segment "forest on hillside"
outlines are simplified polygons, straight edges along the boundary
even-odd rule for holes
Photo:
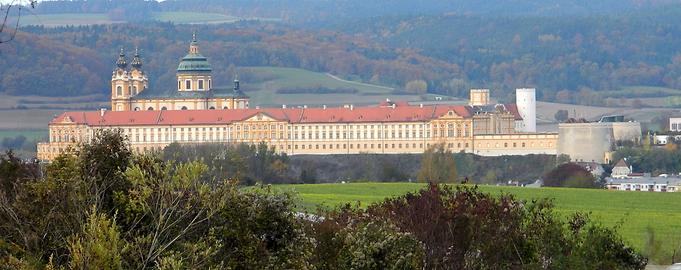
[[[136,46],[142,51],[152,87],[164,88],[173,87],[174,71],[180,57],[184,56],[192,30],[198,30],[202,51],[213,64],[217,85],[228,83],[236,66],[272,66],[301,68],[321,72],[328,72],[346,79],[390,86],[402,91],[423,92],[466,97],[469,88],[490,88],[501,101],[513,100],[513,89],[520,87],[537,87],[539,100],[590,105],[605,105],[608,97],[629,97],[621,89],[632,86],[648,86],[681,89],[681,38],[681,26],[676,22],[681,5],[666,5],[670,1],[618,1],[618,5],[605,1],[598,2],[554,0],[539,4],[534,1],[517,1],[516,8],[501,12],[487,5],[464,0],[422,4],[427,10],[416,9],[407,14],[408,2],[396,1],[373,15],[360,13],[375,10],[384,0],[369,1],[350,16],[342,15],[358,5],[357,1],[315,1],[316,5],[304,6],[301,1],[275,0],[221,2],[212,0],[190,1],[166,1],[161,3],[128,0],[124,1],[60,1],[43,3],[36,9],[38,16],[52,12],[107,12],[132,9],[142,12],[178,10],[210,11],[233,15],[282,18],[279,22],[251,21],[217,25],[179,25],[157,22],[133,22],[125,24],[48,28],[36,26],[22,28],[16,40],[0,47],[0,94],[67,96],[97,93],[107,95],[111,68],[120,47],[131,53]],[[635,97],[655,97],[672,95],[667,91],[649,91]],[[305,13],[311,18],[299,20],[286,19],[287,14]],[[336,19],[325,15],[330,9],[333,5],[339,10]],[[406,86],[412,81],[427,87],[411,88]],[[277,14],[269,13],[272,8],[287,6]],[[561,16],[551,16],[558,5],[562,11]],[[491,1],[503,6],[505,1]]]

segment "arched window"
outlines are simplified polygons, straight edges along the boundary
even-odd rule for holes
[[[117,86],[116,89],[116,95],[118,96],[122,96],[122,88],[121,86]]]
[[[117,107],[117,111],[123,111],[123,107],[120,103]]]
[[[132,88],[129,84],[128,89],[128,94],[129,96],[132,91]]]
[[[136,95],[138,92],[137,86],[133,86],[132,95]]]
[[[184,106],[180,109],[183,110],[187,110],[187,108],[188,107]]]
[[[168,109],[164,106],[160,109],[162,110],[166,110]]]
[[[139,107],[135,107],[134,110],[134,111],[138,111],[141,109]]]
[[[226,106],[224,106],[223,109],[228,109],[228,107]]]
[[[211,110],[215,110],[215,108],[216,107],[212,106],[208,109]]]
[[[148,107],[147,111],[148,109],[148,111],[152,111],[155,109],[152,107]]]

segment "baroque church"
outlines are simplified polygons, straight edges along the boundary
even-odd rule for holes
[[[189,46],[188,54],[181,59],[176,71],[177,89],[156,89],[148,87],[148,78],[143,70],[143,65],[140,53],[136,50],[129,69],[125,54],[122,48],[116,63],[116,67],[113,72],[111,82],[111,107],[113,111],[167,110],[200,110],[223,109],[244,109],[249,107],[249,98],[239,88],[239,79],[234,79],[234,86],[226,88],[213,87],[212,80],[212,68],[207,58],[200,53],[195,33]]]
[[[176,71],[177,87],[173,89],[150,88],[140,54],[136,51],[129,65],[123,50],[115,63],[111,84],[111,110],[63,112],[49,123],[49,141],[37,143],[37,155],[40,160],[49,161],[64,153],[71,151],[74,146],[91,141],[100,130],[118,130],[129,139],[130,147],[136,152],[159,151],[173,143],[188,144],[216,143],[223,144],[256,144],[265,143],[274,151],[291,155],[308,154],[316,155],[373,153],[378,154],[419,154],[435,145],[440,145],[453,152],[465,152],[489,156],[539,154],[556,154],[557,133],[537,133],[535,129],[536,114],[535,89],[516,89],[516,104],[492,104],[489,89],[471,89],[469,104],[423,104],[413,105],[406,102],[393,102],[388,100],[372,106],[310,107],[249,108],[249,99],[239,88],[239,81],[235,79],[233,87],[227,88],[213,87],[211,64],[199,51],[196,35],[193,35],[188,54],[181,59]]]

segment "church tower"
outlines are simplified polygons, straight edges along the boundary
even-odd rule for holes
[[[200,54],[198,44],[195,33],[194,33],[189,47],[189,51],[187,55],[181,59],[177,69],[177,91],[210,91],[212,86],[212,80],[211,76],[212,68],[206,57]]]
[[[130,99],[132,88],[130,75],[127,69],[128,64],[122,47],[118,58],[116,61],[116,67],[113,72],[111,82],[111,105],[112,111],[126,111],[130,110]]]
[[[132,68],[130,72],[130,81],[132,86],[130,96],[133,97],[141,93],[147,88],[148,84],[148,79],[145,73],[143,72],[142,67],[143,63],[138,50],[136,47],[134,57],[131,63]]]

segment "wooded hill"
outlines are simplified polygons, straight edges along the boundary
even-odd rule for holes
[[[652,86],[669,88],[674,91],[644,93],[645,98],[674,95],[681,86],[681,38],[681,27],[677,22],[677,14],[681,13],[681,5],[662,5],[667,1],[625,1],[610,10],[600,6],[591,12],[573,12],[551,17],[550,5],[539,5],[523,13],[512,9],[504,14],[487,10],[484,4],[473,5],[470,13],[460,15],[465,9],[444,8],[455,12],[445,15],[400,15],[400,10],[409,5],[401,1],[386,6],[386,11],[373,17],[356,14],[352,19],[332,19],[324,16],[328,5],[339,5],[339,15],[356,1],[319,1],[320,9],[310,13],[313,19],[300,21],[265,22],[251,21],[232,24],[192,26],[152,22],[113,25],[52,28],[24,27],[26,34],[0,48],[0,92],[18,95],[31,94],[59,96],[92,93],[108,94],[108,81],[115,56],[121,46],[131,52],[137,45],[142,51],[152,87],[173,87],[174,72],[179,58],[184,55],[191,32],[198,28],[202,51],[213,64],[217,84],[228,84],[234,69],[228,66],[272,66],[301,68],[321,72],[328,72],[343,78],[395,87],[399,91],[423,92],[423,89],[406,89],[410,81],[424,81],[426,92],[465,97],[469,88],[492,88],[495,96],[503,101],[513,100],[513,89],[520,87],[537,87],[540,100],[603,106],[606,97],[620,98],[635,97],[621,89],[630,86]],[[249,16],[269,16],[268,12],[250,13],[244,11],[271,3],[282,5],[290,1],[234,1],[222,5],[206,0],[197,2],[195,9],[215,4],[215,12],[235,13],[242,12]],[[159,6],[152,4],[142,10],[171,10],[183,8],[189,3],[185,1],[166,2]],[[92,7],[99,1],[88,1],[88,5],[79,7],[88,11],[104,12],[118,6]],[[556,0],[561,6],[588,7],[605,3],[591,4]],[[450,6],[468,1],[449,1],[427,7]],[[370,1],[359,13],[374,9],[374,5],[383,1]],[[304,10],[298,4],[284,10]],[[519,6],[530,5],[529,1],[520,1]],[[229,5],[238,5],[238,9],[228,10]],[[132,5],[138,1],[121,1]],[[279,18],[286,17],[283,10]]]

